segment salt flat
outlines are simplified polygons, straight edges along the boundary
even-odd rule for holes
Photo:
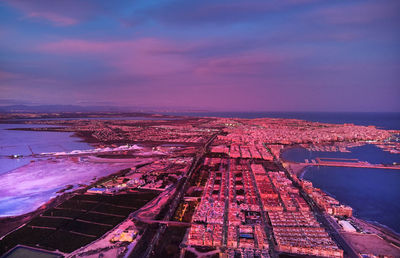
[[[78,161],[66,158],[60,159],[44,160],[31,163],[4,174],[0,175],[0,216],[14,216],[33,211],[58,194],[56,192],[62,189],[67,185],[74,185],[72,190],[77,188],[79,184],[88,184],[94,180],[114,173],[120,170],[133,167],[137,165],[149,161],[149,159],[137,159],[136,161],[126,162],[104,163],[85,161]]]

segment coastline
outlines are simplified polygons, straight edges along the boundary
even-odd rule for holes
[[[78,189],[72,192],[67,192],[52,198],[38,208],[31,212],[19,215],[14,216],[10,216],[0,217],[0,240],[7,235],[12,232],[16,230],[20,227],[34,218],[44,212],[48,209],[54,207],[73,196],[73,194],[82,191],[82,189]]]
[[[116,176],[120,176],[127,173],[126,169],[122,169],[112,174],[102,177],[88,185],[84,187],[80,187],[70,192],[65,192],[54,197],[49,200],[33,211],[24,214],[13,216],[0,217],[0,240],[10,233],[16,230],[20,227],[34,218],[38,216],[47,210],[56,206],[72,197],[76,194],[85,192],[89,189],[99,184],[103,181],[106,181]]]
[[[377,236],[382,239],[390,243],[400,250],[400,233],[396,231],[388,226],[380,223],[376,221],[372,221],[359,218],[353,215],[350,219],[364,231],[372,234]],[[298,146],[289,146],[289,147],[282,149],[281,153],[280,158],[284,167],[290,171],[293,175],[302,180],[306,172],[307,174],[307,169],[311,167],[310,165],[303,165],[293,162],[286,160],[281,157],[283,152],[289,149],[293,148]],[[324,192],[331,196],[331,194],[324,190]]]
[[[36,126],[40,125],[44,125],[40,127],[36,127],[16,128],[9,128],[4,130],[21,131],[44,132],[68,133],[72,133],[71,137],[80,138],[79,142],[83,142],[95,147],[101,143],[95,138],[91,136],[89,132],[70,129],[73,125],[69,124],[65,124],[61,126],[51,125],[53,124],[47,123],[49,124],[39,123],[30,123],[13,121],[9,121],[5,120],[7,121],[0,121],[0,124],[15,124],[32,125]]]
[[[75,124],[67,124],[64,120],[55,122],[63,126],[65,123],[65,127],[50,128],[30,129],[33,131],[53,131],[58,132],[67,130],[71,133],[70,137],[78,137],[82,142],[102,148],[110,146],[113,148],[122,142],[135,141],[137,139],[145,141],[154,140],[159,144],[163,143],[163,139],[159,140],[157,137],[151,138],[154,132],[142,130],[141,124],[145,124],[153,129],[152,123],[140,122],[133,125],[137,127],[137,130],[131,130],[129,126],[133,126],[130,123],[129,125],[121,124],[119,120],[116,125],[117,130],[113,131],[109,129],[109,122],[103,123],[97,130],[92,127],[98,122],[90,123],[85,127],[79,123]],[[89,187],[88,185],[98,184],[103,178],[98,179],[94,178],[92,173],[92,180],[87,180],[88,183],[83,185],[79,185],[80,188],[73,189],[69,192],[61,192],[61,194],[49,200],[34,211],[16,216],[12,216],[0,218],[0,227],[7,224],[8,228],[3,231],[11,232],[38,216],[51,207],[57,206],[60,201],[66,200],[75,194]],[[48,172],[52,170],[55,171],[64,171],[71,176],[74,176],[77,170],[72,169],[68,170],[66,169],[75,165],[68,163],[70,159],[73,160],[77,163],[87,163],[83,166],[92,166],[91,158],[82,158],[75,154],[73,157],[66,157],[52,158],[40,161],[29,167],[23,172],[28,172],[32,171],[32,175],[35,175],[35,170],[37,167],[37,171],[43,170],[42,163],[56,163],[63,164],[64,167],[59,170],[60,166],[52,164],[49,170],[45,170]],[[368,236],[375,235],[390,242],[395,244],[396,246],[400,246],[400,236],[395,232],[391,232],[389,229],[382,225],[377,225],[372,222],[362,220],[355,217],[351,217],[362,228],[367,230],[372,234],[365,234],[359,233],[358,237],[367,235]],[[287,147],[281,150],[285,151],[291,148],[298,147],[298,144],[285,145],[284,143],[274,143],[270,146],[277,148],[272,149],[271,154],[276,157],[275,161],[284,164],[282,165],[292,164],[292,169],[297,177],[302,178],[310,166],[306,164],[302,164],[295,166],[296,164],[285,160],[281,156],[282,153],[276,152],[281,147]],[[176,129],[176,125],[167,125],[157,122],[156,125],[169,134]],[[135,137],[130,138],[121,136],[118,126],[126,126],[125,131],[134,132]],[[63,182],[65,189],[69,183],[68,178],[62,177],[65,181],[61,180],[55,181],[50,181],[49,185],[54,185],[53,183]],[[237,158],[251,158],[256,156],[245,157],[246,152],[244,152]],[[99,168],[94,165],[93,168],[95,170],[101,175]],[[185,136],[187,129],[183,127],[182,131]],[[341,220],[344,218],[336,217],[335,220]],[[168,138],[172,143],[175,138]],[[115,174],[111,174],[105,177],[115,176]],[[186,140],[186,138],[177,138],[183,142],[182,139]],[[112,159],[113,162],[118,162],[118,160]],[[76,174],[75,180],[80,177]],[[124,155],[128,155],[128,152],[124,152]],[[339,233],[348,234],[342,230],[342,232]],[[261,162],[258,160],[254,160],[254,162]],[[77,183],[82,183],[84,182],[74,181]],[[41,177],[31,177],[33,179]],[[35,185],[33,181],[31,185]],[[268,150],[270,149],[264,145]],[[197,143],[196,141],[192,146]],[[3,234],[1,231],[0,236]],[[198,132],[196,132],[196,138]],[[27,182],[26,180],[22,182]],[[363,232],[362,230],[358,232]]]
[[[30,212],[18,215],[10,216],[0,216],[0,241],[5,236],[17,229],[34,218],[48,209],[53,207],[72,197],[74,194],[82,192],[99,183],[100,182],[121,174],[121,171],[119,171],[99,179],[91,183],[85,188],[80,187],[70,192],[57,192],[55,197],[50,198],[49,200],[43,203],[37,208]],[[26,128],[19,128],[7,129],[5,130],[28,131],[39,131],[60,133],[65,132],[72,133],[69,137],[77,138],[81,142],[86,143],[94,148],[98,147],[102,143],[88,133],[72,130],[65,131],[65,128],[72,126],[68,125],[61,127],[54,127],[50,124],[46,124],[46,126],[37,128],[32,127]],[[12,169],[2,174],[7,174],[30,165],[37,162],[39,160],[32,160],[31,162]],[[2,124],[15,124],[38,125],[44,125],[42,124],[27,124],[26,122],[16,121],[1,121]],[[69,184],[66,184],[62,190]],[[62,131],[56,129],[63,129]]]
[[[92,149],[96,148],[100,145],[100,141],[83,132],[78,131],[70,129],[71,125],[61,126],[56,126],[49,124],[35,124],[19,123],[12,121],[8,121],[11,123],[5,123],[5,121],[0,121],[0,124],[17,125],[25,125],[33,127],[7,128],[1,130],[10,131],[19,131],[36,132],[63,133],[67,133],[70,135],[61,135],[65,139],[70,139],[66,143],[72,146],[67,147],[70,151],[77,149]],[[40,157],[39,159],[32,153],[24,153],[24,151],[17,150],[14,152],[8,152],[1,157],[6,163],[4,167],[6,170],[0,172],[0,175],[3,174],[9,173],[16,169],[21,168],[34,162],[40,161]],[[60,146],[64,151],[64,142],[62,142],[58,145],[56,144],[53,146]],[[14,158],[11,156],[14,154],[21,154],[22,157]],[[30,143],[27,143],[23,148],[30,147]],[[36,142],[32,144],[34,146],[39,143],[40,142]],[[72,145],[77,145],[77,148],[73,148]],[[20,148],[23,147],[22,145],[16,147]],[[79,146],[83,144],[86,146]],[[15,162],[20,161],[22,162]]]

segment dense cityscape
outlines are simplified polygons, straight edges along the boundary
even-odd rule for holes
[[[400,252],[400,0],[354,0],[350,1],[292,0],[267,1],[263,0],[153,0],[118,1],[102,0],[0,0],[0,258],[315,258],[319,257],[348,258],[398,258]]]
[[[378,129],[373,126],[359,126],[351,124],[330,124],[291,119],[235,119],[208,117],[197,118],[147,115],[147,120],[114,119],[115,114],[85,114],[91,118],[70,119],[60,118],[47,120],[51,114],[35,114],[36,121],[27,114],[3,115],[3,123],[8,119],[18,117],[17,121],[33,126],[18,130],[72,132],[92,145],[94,149],[55,152],[31,153],[36,161],[15,170],[22,172],[27,171],[75,168],[74,173],[101,165],[111,172],[101,177],[95,177],[85,183],[64,185],[46,204],[31,208],[30,212],[17,216],[1,218],[1,254],[21,251],[24,246],[33,252],[48,252],[55,256],[76,257],[198,257],[206,255],[218,257],[282,257],[286,255],[329,257],[356,257],[395,256],[399,254],[400,238],[395,233],[353,217],[353,209],[337,200],[298,175],[306,166],[319,165],[320,159],[298,163],[283,160],[280,155],[285,149],[300,146],[346,152],[349,147],[357,145],[374,144],[387,151],[399,151],[399,144],[387,140],[400,132]],[[397,164],[385,164],[390,169],[400,169]],[[34,128],[34,124],[50,125]],[[359,242],[368,242],[368,246],[362,246]],[[360,164],[355,162],[347,166]]]

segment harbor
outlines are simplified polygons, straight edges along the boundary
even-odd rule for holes
[[[357,159],[351,159],[329,158],[321,158],[317,157],[317,158],[310,160],[306,159],[304,163],[299,163],[299,165],[310,166],[316,166],[345,167],[366,168],[388,169],[391,169],[400,170],[400,165],[394,164],[393,165],[389,164],[372,164],[368,162],[364,161],[360,161]]]

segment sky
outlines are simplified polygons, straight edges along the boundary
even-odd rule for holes
[[[400,5],[400,0],[357,1],[279,0],[264,1],[206,0],[199,1],[179,0],[159,1],[137,0],[130,1],[88,0],[0,0],[0,105],[24,104],[35,105],[51,104],[91,106],[96,105],[178,109],[197,109],[215,111],[400,111]]]

